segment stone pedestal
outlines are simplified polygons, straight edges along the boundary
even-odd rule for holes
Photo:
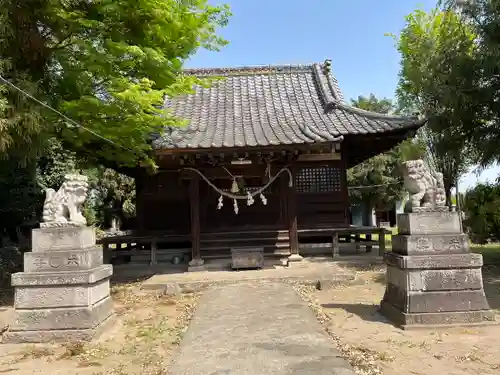
[[[231,248],[232,262],[231,269],[259,269],[264,267],[264,247],[247,248]]]
[[[393,250],[385,256],[387,267],[387,285],[380,309],[381,313],[402,328],[448,325],[462,325],[491,323],[495,321],[495,315],[490,309],[484,293],[481,268],[483,264],[482,255],[470,253],[468,237],[461,232],[458,213],[444,210],[425,212],[398,214],[399,235],[393,236]]]
[[[193,258],[188,264],[188,272],[196,272],[205,271],[204,260],[202,259]]]
[[[47,342],[88,341],[100,333],[113,316],[113,308],[110,293],[110,279],[112,275],[112,265],[103,265],[103,252],[95,243],[95,233],[92,227],[65,227],[61,228],[45,228],[33,230],[32,251],[24,254],[24,271],[12,275],[12,284],[15,288],[14,319],[8,330],[3,336],[3,343],[34,343]]]

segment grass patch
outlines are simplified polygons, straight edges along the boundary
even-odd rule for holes
[[[64,344],[63,345],[64,351],[61,357],[65,359],[81,355],[86,352],[86,347],[85,343],[81,342],[72,342]]]
[[[483,260],[484,264],[491,265],[500,265],[500,243],[496,243],[492,244],[480,245],[471,244],[471,251],[483,255]]]
[[[53,355],[54,355],[54,351],[50,348],[42,346],[32,345],[30,345],[24,349],[18,359],[19,360],[36,359],[45,357],[49,357]]]

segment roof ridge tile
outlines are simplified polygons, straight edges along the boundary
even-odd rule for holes
[[[313,64],[296,64],[294,65],[269,65],[247,66],[236,67],[218,68],[192,68],[184,69],[183,72],[188,75],[207,76],[228,76],[239,75],[260,74],[293,73],[310,73]]]

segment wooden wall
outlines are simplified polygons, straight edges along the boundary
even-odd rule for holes
[[[297,212],[299,229],[326,227],[342,227],[348,225],[348,208],[349,206],[347,193],[346,178],[344,163],[339,160],[321,162],[297,163],[296,168],[296,177],[295,186],[297,190]]]
[[[190,223],[190,209],[188,193],[188,181],[180,179],[180,173],[171,171],[173,172],[164,172],[153,175],[148,175],[144,174],[136,185],[139,187],[136,194],[137,200],[136,210],[137,208],[138,227],[140,231],[165,231],[177,233],[189,233]]]
[[[349,225],[348,212],[349,207],[346,180],[345,160],[321,161],[297,162],[292,166],[295,174],[294,189],[296,189],[296,208],[299,228],[310,229],[322,227],[344,227]],[[235,215],[232,199],[224,198],[222,210],[217,209],[219,194],[201,179],[199,183],[200,205],[200,222],[201,232],[226,231],[262,228],[277,229],[288,229],[286,192],[288,181],[288,173],[283,173],[264,193],[268,203],[263,205],[258,195],[254,198],[256,203],[248,207],[245,200],[239,200],[239,213]],[[177,171],[164,171],[152,176],[144,175],[137,183],[137,217],[140,231],[165,231],[182,234],[190,232],[190,224],[189,181]],[[249,168],[240,166],[239,176],[248,172],[249,176],[245,175],[245,187],[259,188],[266,182],[264,174],[265,166],[254,165]],[[211,176],[211,181],[220,188],[229,190],[233,180],[220,168],[203,171]],[[272,172],[273,176],[280,168],[275,167]]]

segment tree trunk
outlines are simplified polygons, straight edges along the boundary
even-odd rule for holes
[[[445,185],[445,192],[446,200],[446,204],[449,208],[451,212],[452,209],[452,201],[451,186],[449,185]]]

